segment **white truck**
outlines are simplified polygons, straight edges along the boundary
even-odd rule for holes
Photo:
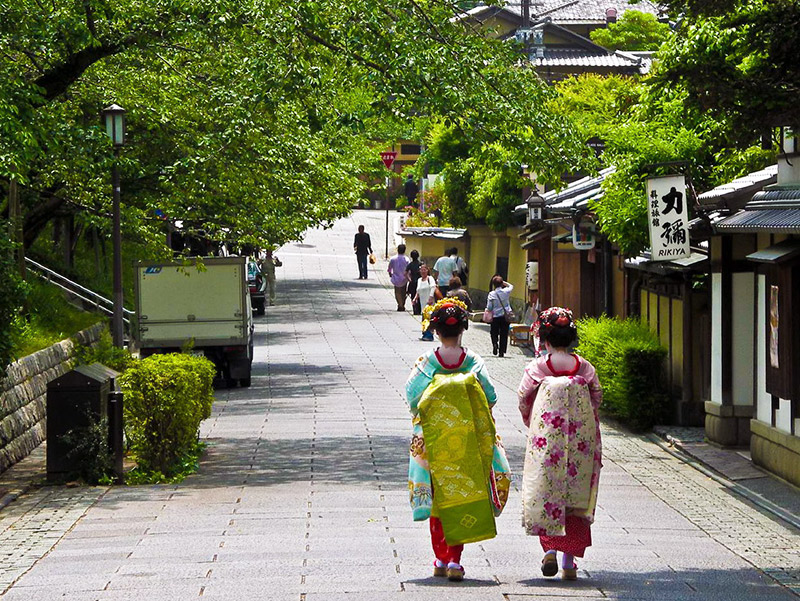
[[[243,387],[250,386],[253,351],[253,319],[247,279],[246,257],[204,257],[198,261],[203,265],[198,269],[196,258],[183,262],[136,262],[135,267],[136,316],[132,331],[143,358],[156,353],[177,352],[189,347],[190,352],[204,355],[216,365],[219,378],[223,378],[227,386],[232,387],[238,382]]]

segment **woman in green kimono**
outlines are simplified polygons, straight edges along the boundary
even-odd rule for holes
[[[465,304],[455,299],[447,298],[437,302],[429,319],[442,344],[439,348],[429,351],[417,360],[406,385],[407,398],[413,418],[413,434],[410,451],[409,472],[410,501],[415,522],[429,519],[432,544],[435,556],[433,575],[460,582],[465,574],[460,561],[464,543],[489,539],[496,535],[495,518],[504,508],[510,486],[510,470],[491,415],[491,408],[496,401],[496,394],[481,357],[459,344],[468,320]]]

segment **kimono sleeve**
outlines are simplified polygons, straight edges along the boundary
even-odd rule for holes
[[[543,375],[539,369],[537,360],[532,360],[525,369],[518,390],[519,408],[523,422],[527,428],[529,425],[530,417],[537,392],[543,378]]]
[[[482,359],[477,356],[471,371],[474,373],[483,390],[488,402],[489,407],[493,407],[497,400],[497,396],[495,388],[489,376],[488,372]]]
[[[416,416],[418,412],[418,404],[425,390],[432,380],[432,377],[425,372],[424,365],[428,362],[424,356],[419,358],[412,369],[406,384],[406,397],[412,415]]]
[[[585,377],[589,389],[590,397],[593,409],[596,411],[602,402],[603,393],[601,385],[595,369],[588,361],[583,360],[584,364]]]

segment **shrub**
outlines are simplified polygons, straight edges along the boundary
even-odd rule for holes
[[[623,320],[604,316],[599,318],[585,318],[577,321],[579,340],[577,351],[595,366],[604,392],[602,409],[636,430],[648,429],[666,417],[668,397],[663,393],[662,378],[663,363],[667,352],[647,325],[636,319]]]
[[[125,396],[124,406],[126,435],[140,472],[156,472],[168,479],[185,471],[186,456],[196,456],[198,431],[201,421],[209,417],[213,399],[212,383],[215,373],[214,364],[207,359],[184,354],[177,353],[154,355],[132,364],[120,378],[120,384]]]

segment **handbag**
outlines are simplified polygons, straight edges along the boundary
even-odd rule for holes
[[[482,321],[485,323],[491,323],[493,319],[493,314],[491,310],[487,309],[485,309],[483,313]]]
[[[370,264],[375,264],[376,262],[376,258],[374,254],[375,253],[370,253],[369,257],[368,258]]]

